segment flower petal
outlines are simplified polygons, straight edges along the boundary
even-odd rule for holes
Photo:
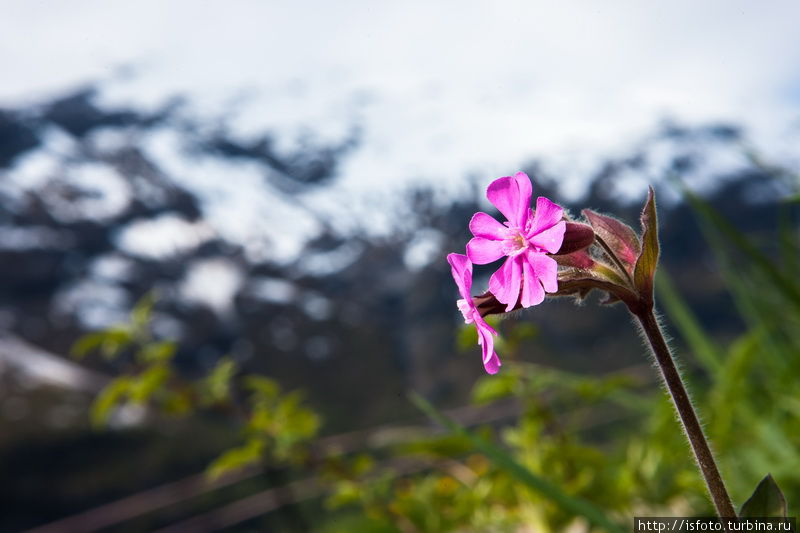
[[[469,224],[469,227],[475,237],[480,237],[495,240],[501,240],[505,237],[506,227],[488,214],[481,212],[477,212],[472,218]]]
[[[518,186],[514,178],[510,177],[502,177],[492,182],[487,189],[487,197],[492,204],[504,215],[506,219],[513,222],[516,218],[516,209],[518,202],[519,193]]]
[[[521,297],[521,305],[525,308],[537,305],[543,302],[545,297],[545,292],[539,280],[534,266],[527,258],[523,263],[523,279]]]
[[[534,235],[557,224],[563,217],[563,209],[559,206],[548,199],[544,197],[538,197],[536,207],[532,224],[528,235]]]
[[[471,301],[470,294],[472,282],[472,264],[466,255],[460,254],[452,253],[447,256],[448,261],[451,266],[452,275],[462,297]]]
[[[521,267],[522,255],[508,258],[500,269],[491,276],[489,283],[489,289],[501,303],[506,304],[506,312],[511,311],[516,305],[519,298],[520,287],[522,275],[522,265]]]
[[[557,275],[558,266],[556,261],[551,257],[544,254],[531,253],[527,254],[527,258],[534,270],[537,278],[541,283],[545,291],[549,293],[557,292],[558,288]]]
[[[514,177],[519,189],[519,201],[517,213],[517,226],[520,228],[524,228],[529,216],[532,193],[532,184],[530,178],[524,172],[517,172]]]
[[[478,315],[475,321],[476,327],[479,332],[482,332],[496,336],[498,335],[497,331],[489,325],[486,321],[482,316]]]
[[[476,264],[487,264],[495,261],[504,256],[502,245],[502,241],[496,240],[491,240],[480,237],[475,237],[468,242],[467,247],[467,255],[470,261]]]
[[[510,276],[508,276],[509,281],[508,286],[508,293],[507,312],[512,310],[516,305],[519,299],[520,290],[522,279],[522,268],[523,256],[516,256],[510,267],[511,271]]]
[[[500,303],[505,303],[500,297],[499,295],[504,295],[506,291],[506,272],[505,267],[508,262],[513,261],[510,257],[498,270],[493,273],[489,280],[488,289]]]
[[[487,189],[487,197],[490,201],[506,218],[513,226],[524,228],[528,219],[532,187],[529,178],[523,173],[519,173],[513,177],[502,177],[491,183]]]
[[[479,343],[482,349],[482,359],[486,372],[490,374],[495,374],[500,369],[501,363],[497,354],[494,350],[494,342],[493,335],[497,335],[496,331],[481,318],[475,322],[479,338]]]
[[[495,374],[498,372],[501,365],[501,362],[496,352],[492,351],[487,360],[484,356],[484,365],[485,371],[489,374]]]
[[[562,245],[566,228],[566,223],[562,220],[553,226],[538,233],[530,237],[528,241],[541,249],[545,250],[549,253],[554,253],[558,252]]]

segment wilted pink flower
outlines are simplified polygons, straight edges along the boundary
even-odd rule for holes
[[[470,293],[472,285],[472,263],[465,255],[452,253],[447,256],[448,261],[451,266],[452,274],[462,298],[456,302],[467,324],[474,323],[478,333],[478,342],[482,349],[483,361],[486,372],[490,374],[495,374],[501,365],[499,358],[494,349],[494,338],[498,334],[484,319],[477,310]]]
[[[487,190],[487,198],[508,220],[502,224],[486,213],[479,212],[474,215],[469,225],[474,237],[467,245],[467,256],[474,264],[487,264],[506,256],[505,262],[490,278],[489,289],[501,303],[507,304],[507,311],[513,310],[519,299],[524,308],[542,303],[546,292],[557,292],[557,262],[546,253],[557,253],[562,244],[565,230],[565,223],[562,219],[563,209],[544,197],[538,197],[535,212],[530,207],[532,187],[529,177],[520,171],[514,177],[502,177],[491,183]]]

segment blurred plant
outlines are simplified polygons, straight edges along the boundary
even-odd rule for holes
[[[513,362],[498,375],[488,376],[476,384],[474,398],[476,404],[511,398],[520,401],[522,413],[517,423],[496,436],[489,426],[473,432],[447,418],[418,396],[414,401],[435,420],[449,430],[446,435],[422,440],[395,450],[394,454],[436,459],[426,466],[432,473],[411,476],[374,469],[359,482],[348,480],[330,503],[336,505],[356,501],[389,524],[405,524],[399,531],[480,531],[563,530],[571,524],[617,531],[616,521],[634,515],[709,514],[703,480],[685,458],[685,440],[675,428],[675,409],[660,393],[624,375],[589,377]],[[582,300],[593,288],[609,293],[603,303],[623,301],[641,322],[663,368],[666,345],[653,313],[655,283],[661,302],[700,364],[688,372],[689,384],[697,384],[696,400],[707,407],[706,429],[714,442],[735,498],[742,502],[765,471],[771,471],[793,498],[800,495],[797,467],[800,456],[800,412],[793,382],[800,366],[800,288],[792,269],[800,255],[797,230],[782,216],[779,247],[768,256],[701,199],[686,191],[749,330],[723,350],[705,333],[666,275],[654,276],[658,253],[654,195],[652,191],[642,215],[643,238],[617,219],[586,210],[584,216],[598,238],[595,246],[554,257],[564,267],[559,276],[559,294],[573,294]],[[767,475],[739,511],[740,516],[787,516],[786,500],[774,479]],[[482,317],[506,311],[490,292],[471,299]],[[529,324],[520,324],[506,341],[494,341],[501,351],[519,351],[519,331],[528,336],[537,333]],[[714,503],[722,516],[736,516],[729,499],[717,493]],[[475,343],[475,329],[460,340],[461,345]],[[689,400],[682,382],[677,393]],[[666,372],[678,373],[669,359]],[[465,270],[453,268],[455,277]]]
[[[521,323],[493,342],[510,359],[498,375],[484,377],[474,385],[473,403],[506,410],[490,419],[493,423],[519,416],[512,426],[483,425],[475,429],[442,414],[418,396],[415,403],[447,430],[421,438],[408,434],[399,442],[353,456],[334,454],[308,466],[325,465],[321,471],[333,489],[326,503],[337,512],[317,530],[321,533],[372,531],[410,532],[620,530],[631,515],[710,514],[703,478],[686,458],[685,437],[676,430],[674,408],[644,372],[623,372],[608,376],[584,376],[519,362],[517,356],[538,332],[531,323]],[[704,427],[714,444],[734,501],[745,501],[739,515],[787,514],[786,502],[775,480],[779,480],[791,502],[800,497],[800,412],[794,379],[800,369],[800,286],[794,276],[800,251],[796,226],[782,212],[793,204],[782,205],[780,239],[761,240],[770,245],[759,248],[702,200],[685,191],[749,330],[724,347],[708,336],[663,271],[654,277],[658,257],[654,194],[644,208],[642,237],[617,219],[586,210],[583,221],[565,220],[564,239],[553,259],[561,265],[558,294],[584,299],[591,290],[606,292],[605,305],[621,301],[645,321],[654,309],[653,284],[666,313],[696,358],[684,369],[687,382],[707,418]],[[79,353],[93,351],[130,364],[127,373],[110,385],[96,403],[97,421],[105,421],[124,404],[147,405],[179,414],[225,406],[242,418],[242,444],[220,457],[209,470],[215,475],[261,460],[302,462],[318,425],[317,417],[302,407],[298,396],[281,394],[274,382],[255,376],[240,376],[233,361],[224,358],[209,375],[191,382],[177,376],[172,361],[174,346],[152,339],[146,331],[153,303],[141,302],[128,325],[85,337],[75,348]],[[470,311],[495,331],[507,307],[490,293],[471,297]],[[479,337],[475,328],[466,328],[458,342],[473,345]],[[749,499],[754,483],[768,472],[774,475],[763,479]]]
[[[659,253],[658,230],[654,192],[652,188],[641,215],[642,233],[640,237],[628,226],[614,218],[585,209],[584,215],[594,231],[594,241],[587,244],[586,248],[570,252],[561,263],[564,268],[556,274],[557,260],[546,256],[560,252],[565,226],[562,210],[546,199],[539,197],[536,211],[530,210],[531,186],[529,177],[519,172],[515,177],[505,177],[494,181],[487,190],[488,199],[511,220],[505,227],[480,212],[471,220],[471,229],[476,236],[467,246],[467,253],[471,260],[481,263],[491,262],[505,254],[509,257],[502,269],[493,275],[489,283],[489,291],[499,302],[507,304],[505,311],[513,309],[519,300],[523,308],[539,303],[545,298],[539,280],[554,278],[544,284],[546,290],[557,295],[577,295],[581,298],[594,289],[607,293],[606,303],[623,302],[642,328],[659,368],[664,384],[672,399],[719,516],[736,518],[736,514],[699,420],[654,313],[654,282]],[[553,233],[552,237],[542,238],[546,233]],[[524,254],[527,260],[517,261]]]
[[[584,377],[535,365],[510,362],[498,376],[484,378],[476,384],[473,399],[476,405],[488,405],[504,399],[519,400],[521,413],[516,425],[505,428],[498,436],[490,426],[473,433],[439,413],[421,397],[414,397],[420,407],[450,431],[445,434],[396,445],[389,455],[417,460],[418,468],[431,472],[413,478],[395,468],[387,468],[373,462],[367,471],[343,476],[329,504],[335,508],[352,503],[360,504],[374,520],[382,519],[386,525],[406,523],[400,531],[519,531],[522,524],[531,529],[560,531],[572,524],[596,524],[608,531],[623,531],[610,516],[621,517],[640,492],[635,480],[619,474],[627,467],[628,456],[622,448],[603,450],[587,442],[587,437],[592,437],[602,421],[626,420],[631,415],[639,417],[650,400],[639,396],[640,383],[622,374],[604,378]],[[576,408],[581,404],[591,404],[592,410]]]
[[[114,422],[116,417],[130,409],[150,409],[170,416],[185,416],[201,410],[225,411],[241,421],[243,443],[223,453],[208,466],[208,474],[211,480],[241,468],[263,464],[274,466],[303,463],[307,457],[307,446],[316,435],[320,425],[320,417],[304,405],[302,394],[298,391],[283,393],[277,382],[259,375],[240,375],[236,363],[229,357],[222,358],[207,375],[191,380],[183,376],[173,365],[177,347],[173,341],[154,339],[149,329],[156,295],[150,293],[139,301],[132,311],[128,323],[84,336],[72,348],[77,358],[96,351],[106,359],[123,363],[125,371],[110,382],[97,396],[90,411],[93,425],[101,427]]]

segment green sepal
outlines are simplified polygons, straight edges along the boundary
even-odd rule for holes
[[[636,261],[634,272],[634,281],[636,289],[643,301],[652,307],[653,297],[654,278],[659,256],[658,230],[655,197],[654,189],[650,187],[647,201],[641,213],[642,237],[642,249]]]

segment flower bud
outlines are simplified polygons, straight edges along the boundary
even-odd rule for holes
[[[476,308],[482,317],[494,314],[502,314],[508,312],[506,308],[507,306],[499,301],[491,292],[488,291],[483,294],[472,298]],[[521,303],[518,301],[512,310],[522,309]]]
[[[562,245],[554,255],[566,255],[587,248],[594,242],[595,234],[591,226],[584,224],[571,222],[567,222]]]

